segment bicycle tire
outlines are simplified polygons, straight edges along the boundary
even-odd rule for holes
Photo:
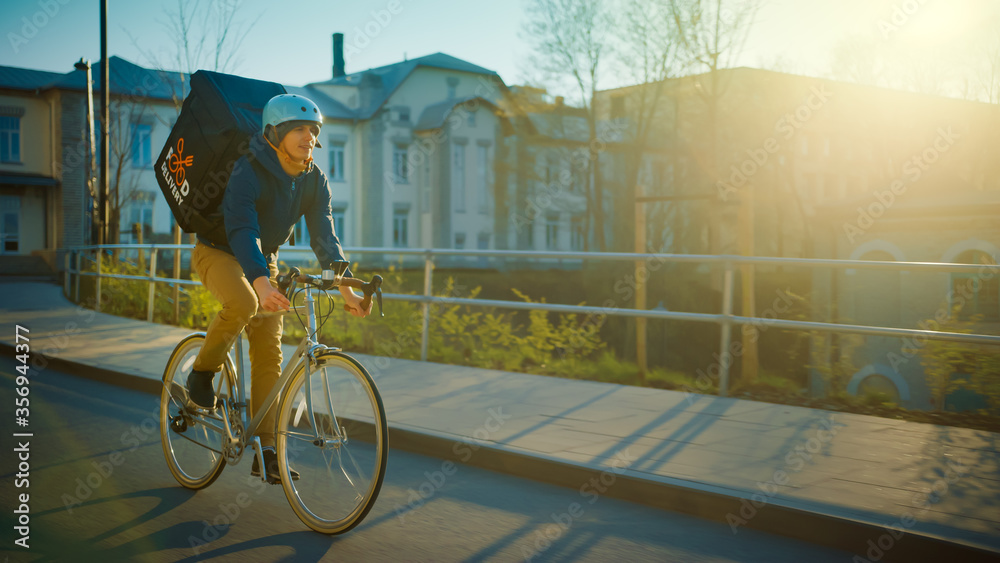
[[[223,436],[198,423],[199,419],[205,420],[205,415],[187,408],[185,387],[190,368],[205,338],[205,333],[194,333],[184,338],[174,349],[165,367],[162,382],[159,416],[161,445],[168,468],[178,483],[188,489],[199,490],[212,484],[220,475],[226,464],[225,456],[220,452]],[[216,384],[216,394],[221,398],[235,397],[235,370],[228,359]]]
[[[385,475],[388,450],[388,429],[383,401],[371,376],[357,360],[341,352],[330,351],[318,353],[316,367],[305,380],[305,363],[298,366],[282,396],[276,420],[276,440],[279,472],[286,497],[296,515],[314,531],[331,535],[347,532],[359,524],[369,512],[377,498]],[[312,413],[307,413],[306,382],[312,391]],[[290,479],[290,461],[301,475],[296,481]],[[321,434],[323,445],[316,443],[316,436]],[[335,415],[327,416],[331,409]]]

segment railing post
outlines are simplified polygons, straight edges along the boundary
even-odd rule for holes
[[[75,275],[74,284],[74,303],[75,301],[78,305],[80,301],[80,289],[81,269],[81,256],[82,252],[78,251],[74,251],[74,258],[75,266],[74,271]]]
[[[97,274],[95,286],[96,290],[95,307],[95,311],[101,311],[101,303],[102,269],[103,247],[98,245],[96,254],[97,262]]]
[[[429,324],[430,312],[430,303],[425,301],[422,305],[422,311],[423,315],[422,324],[421,357],[421,361],[427,361],[428,357]],[[432,278],[433,264],[432,251],[428,249],[425,255],[424,282],[424,296],[429,298],[432,294]]]
[[[173,316],[174,314],[173,323],[176,327],[180,325],[180,309],[179,305],[180,295],[180,284],[175,282],[173,285],[173,305],[174,307]],[[173,279],[180,279],[180,267],[181,261],[180,256],[181,250],[178,246],[173,253]],[[173,245],[181,245],[181,231],[179,225],[175,224],[173,235]]]
[[[68,299],[70,295],[70,277],[71,273],[70,270],[70,266],[71,262],[70,255],[72,251],[67,251],[64,257],[64,294]]]
[[[723,286],[723,297],[722,312],[724,319],[721,328],[719,360],[720,364],[719,377],[719,396],[728,396],[729,375],[730,367],[732,362],[728,350],[730,346],[732,325],[733,283],[733,266],[731,262],[725,262],[725,268]]]
[[[151,246],[150,267],[150,275],[148,299],[147,322],[153,322],[154,301],[155,295],[155,283],[154,279],[156,274],[157,250],[154,246]]]

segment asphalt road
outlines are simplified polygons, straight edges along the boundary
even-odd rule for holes
[[[600,496],[595,488],[557,487],[458,464],[453,472],[439,459],[392,450],[382,494],[364,523],[343,536],[327,537],[308,530],[290,510],[280,486],[269,486],[249,477],[250,456],[234,467],[228,467],[211,488],[195,493],[177,486],[165,465],[159,439],[156,397],[88,380],[49,369],[31,374],[29,427],[15,425],[15,361],[9,356],[0,359],[0,460],[0,556],[13,561],[318,561],[327,559],[341,561],[768,561],[849,562],[852,555],[742,528],[735,535],[726,524],[701,520]],[[20,536],[14,529],[21,494],[29,494],[29,549],[13,544]],[[28,439],[28,475],[19,477],[17,448]],[[14,438],[13,432],[32,432],[31,438]]]

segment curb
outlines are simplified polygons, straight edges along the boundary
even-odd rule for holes
[[[740,514],[756,491],[742,491],[671,478],[645,478],[607,468],[596,468],[556,459],[541,453],[528,453],[500,445],[398,424],[389,424],[390,447],[406,451],[564,487],[581,488],[590,483],[600,483],[602,476],[614,476],[613,481],[601,495],[727,524],[727,516]],[[1000,551],[964,541],[929,533],[906,530],[896,521],[880,525],[870,521],[826,514],[794,505],[782,499],[770,498],[743,525],[748,528],[857,554],[866,554],[874,547],[881,556],[871,560],[856,554],[851,561],[859,563],[879,561],[956,560],[967,562],[996,562],[1000,556]],[[46,356],[48,365],[77,376],[149,394],[159,394],[161,387],[158,380],[54,357]],[[470,446],[475,452],[463,459],[456,450],[459,444]],[[0,350],[13,353],[14,347],[6,342],[0,342]],[[890,542],[887,548],[881,544],[886,537]]]

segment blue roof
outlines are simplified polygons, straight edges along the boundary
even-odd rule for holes
[[[111,56],[109,60],[109,83],[112,94],[127,95],[157,99],[170,100],[176,96],[182,100],[190,90],[190,78],[186,73],[148,69],[116,56]],[[74,70],[49,83],[45,88],[54,88],[86,91],[86,71]],[[92,65],[92,76],[95,93],[100,91],[101,71],[102,64],[98,62]]]
[[[328,96],[317,89],[310,86],[302,87],[289,86],[285,85],[287,93],[300,95],[310,99],[317,104],[325,119],[337,119],[352,120],[358,118],[357,114],[346,106],[338,101]]]
[[[5,66],[0,66],[0,88],[31,90],[39,89],[63,76],[61,73]]]
[[[441,128],[444,124],[447,117],[453,110],[457,106],[473,100],[478,100],[494,111],[498,111],[493,102],[479,96],[469,96],[467,97],[451,99],[427,106],[422,112],[414,128],[415,131],[431,130]]]
[[[378,92],[372,97],[367,107],[360,107],[356,112],[358,118],[367,119],[373,115],[409,75],[418,67],[423,67],[445,69],[499,77],[495,72],[443,53],[437,53],[430,55],[346,75],[322,82],[314,83],[307,86],[327,85],[340,86],[360,86],[365,75],[377,77],[381,82]]]

